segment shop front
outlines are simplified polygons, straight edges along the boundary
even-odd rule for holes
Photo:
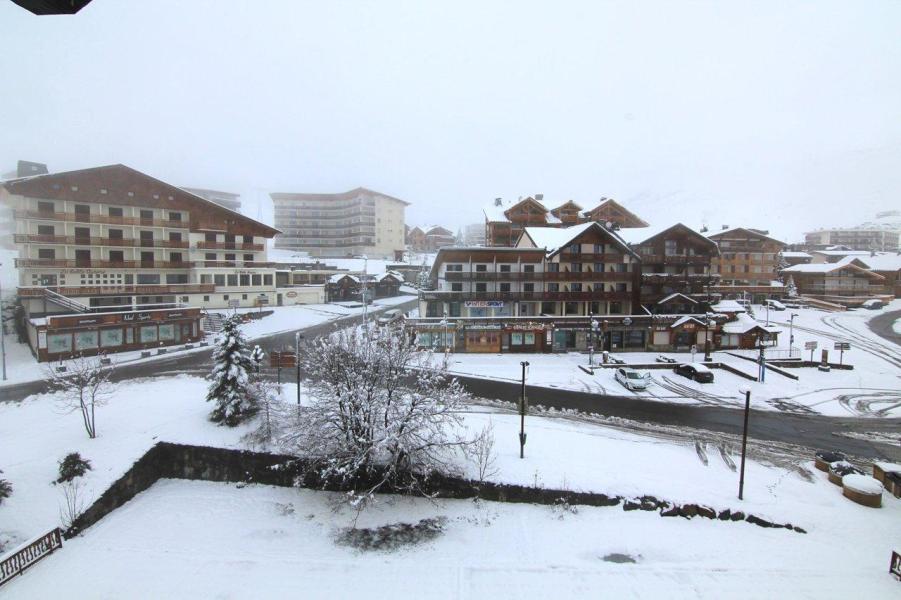
[[[201,317],[200,308],[182,308],[127,312],[101,313],[55,316],[28,320],[28,337],[33,352],[40,362],[67,359],[78,355],[87,356],[167,346],[198,341],[204,336],[200,325]]]
[[[476,326],[470,325],[465,328],[465,351],[476,353],[501,353],[501,346],[502,330],[500,325],[490,325]]]
[[[503,329],[502,351],[514,353],[520,352],[525,353],[537,353],[549,351],[552,345],[552,329],[548,326],[536,323],[518,324],[508,325]]]

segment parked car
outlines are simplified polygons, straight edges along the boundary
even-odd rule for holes
[[[786,306],[777,300],[770,299],[766,301],[766,305],[768,305],[771,310],[778,311],[782,311],[786,310]]]
[[[388,325],[398,323],[404,319],[404,315],[402,311],[398,309],[389,309],[380,315],[377,320],[377,325]]]
[[[694,363],[686,363],[675,366],[674,370],[675,373],[701,383],[712,383],[714,380],[714,374],[708,367],[702,364]]]
[[[650,374],[646,371],[641,371],[624,367],[618,367],[615,372],[615,376],[616,380],[629,390],[643,390],[647,388],[650,383]]]
[[[886,303],[881,300],[875,299],[870,299],[861,304],[861,307],[867,309],[871,310],[875,310],[880,309],[886,306]]]

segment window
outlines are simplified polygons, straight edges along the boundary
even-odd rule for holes
[[[610,314],[622,314],[622,302],[610,302],[609,304]]]
[[[177,263],[181,263],[183,259],[183,256],[181,252],[171,252],[170,255],[170,262]]]
[[[228,262],[234,262],[235,260],[235,256],[237,256],[233,253],[226,253],[224,256],[224,260]]]
[[[76,215],[81,215],[81,216],[90,214],[90,206],[85,204],[76,204],[74,207],[74,211]]]
[[[120,250],[109,250],[109,261],[112,263],[117,263],[124,264],[124,252]]]
[[[243,238],[243,243],[248,244],[252,244],[253,242],[253,236],[251,235],[244,235]]]
[[[55,227],[51,225],[38,225],[38,235],[47,235],[51,236],[55,235]]]
[[[446,267],[446,271],[449,272],[462,272],[462,264],[447,264]]]
[[[188,276],[184,273],[179,274],[166,274],[166,284],[188,284]]]
[[[248,274],[242,274],[239,276],[240,286],[249,286],[250,284],[250,275]]]
[[[47,338],[48,352],[52,353],[71,352],[72,346],[72,338],[71,334],[48,334]]]
[[[169,220],[172,221],[180,222],[182,220],[182,216],[180,212],[169,212]]]
[[[260,286],[261,284],[262,279],[261,275],[257,274],[253,274],[251,277],[253,287],[254,286]]]
[[[511,270],[511,265],[507,264],[503,264],[499,266],[499,268],[500,272],[509,273]]]
[[[123,230],[119,229],[108,229],[108,238],[112,240],[123,240]]]
[[[98,331],[77,331],[74,335],[75,350],[81,350],[94,349],[98,348]]]
[[[523,291],[529,293],[530,293],[534,292],[534,283],[524,283],[523,286]]]
[[[566,250],[568,253],[575,254],[581,254],[581,245],[579,244],[572,244],[568,246],[567,246]]]
[[[45,213],[51,213],[55,212],[55,204],[52,202],[42,201],[38,201],[38,211]]]
[[[271,286],[272,284],[273,278],[272,274],[265,274],[263,277],[265,286]]]
[[[150,343],[158,341],[158,333],[156,325],[151,325],[147,326],[140,327],[139,332],[139,341],[142,343]]]
[[[246,294],[242,294],[242,300],[246,300],[248,299],[248,295]]]
[[[604,263],[594,263],[594,271],[599,273],[603,273],[605,269],[605,267]]]
[[[122,345],[123,341],[123,333],[121,328],[115,329],[105,329],[100,331],[100,345],[103,347],[113,347]]]
[[[208,242],[216,242],[216,234],[214,233],[205,233],[205,241]]]
[[[112,217],[122,217],[123,215],[123,209],[120,207],[108,207],[108,215]]]
[[[214,284],[217,286],[224,286],[225,284],[225,275],[223,274],[214,274]]]
[[[226,294],[222,296],[224,301],[228,301],[229,300],[229,296],[230,295]]]
[[[451,283],[451,291],[458,292],[462,292],[462,283]]]
[[[582,292],[582,284],[580,283],[573,283],[571,284],[570,285],[570,291],[573,292]]]
[[[666,256],[671,256],[677,254],[677,240],[665,240],[664,243],[665,244],[664,251]]]
[[[153,231],[142,230],[139,233],[141,244],[143,246],[153,246],[153,240],[154,238]]]
[[[142,209],[139,214],[140,214],[140,219],[143,221],[152,221],[153,219],[153,212],[152,210],[148,210]]]
[[[91,254],[90,250],[75,250],[75,254],[76,266],[83,267],[90,266],[91,260]]]
[[[140,259],[143,267],[144,265],[152,266],[154,262],[154,254],[151,250],[150,252],[140,252]]]
[[[175,340],[175,325],[170,323],[171,324],[163,324],[159,325],[159,334],[158,336],[160,341],[171,341]]]
[[[205,254],[205,260],[208,261],[216,261],[217,255],[215,252],[208,252],[206,253]]]
[[[449,305],[449,312],[448,316],[453,317],[461,317],[461,304],[458,302],[450,302]]]
[[[168,236],[169,241],[175,242],[179,242],[182,241],[182,236],[181,232],[170,232],[169,231]]]
[[[203,296],[203,301],[205,302],[209,302],[209,298],[211,298],[207,295]]]
[[[532,273],[536,272],[535,271],[535,266],[530,264],[528,265],[523,265],[523,272]]]
[[[251,252],[250,254],[243,254],[243,261],[246,262],[253,262],[254,260],[254,256]]]
[[[511,284],[506,282],[502,282],[504,283],[500,283],[500,292],[510,292],[511,290]]]
[[[486,292],[487,290],[487,284],[483,282],[480,282],[475,284],[475,291],[478,292]]]
[[[225,234],[224,237],[224,241],[227,243],[232,243],[232,245],[235,241],[235,235],[233,234]]]
[[[559,272],[559,263],[548,263],[547,266],[547,271],[553,273]]]
[[[582,272],[582,263],[570,263],[570,268],[571,272]]]
[[[559,284],[557,283],[549,283],[548,282],[547,287],[548,292],[559,292]]]
[[[476,267],[476,272],[486,272],[487,270],[487,265],[485,264],[477,264]]]
[[[231,287],[232,286],[237,286],[238,280],[237,275],[235,274],[228,274],[227,277],[227,285]]]
[[[137,278],[136,280],[138,285],[160,285],[160,275],[151,273],[152,274],[137,274]]]

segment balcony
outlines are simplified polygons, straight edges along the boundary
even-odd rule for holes
[[[84,237],[80,236],[66,236],[31,234],[14,234],[15,243],[29,243],[63,245],[102,246],[127,247],[188,248],[188,241],[158,239],[148,240],[137,238]]]
[[[582,281],[610,281],[627,282],[632,281],[633,274],[620,272],[597,272],[591,271],[571,272],[466,272],[450,271],[445,273],[444,277],[446,281]]]
[[[420,291],[423,300],[462,301],[472,300],[521,301],[599,301],[603,300],[612,301],[626,301],[632,298],[632,292],[594,292],[590,291],[576,292],[474,292],[440,291]]]
[[[195,261],[193,264],[195,268],[243,268],[247,269],[258,268],[271,268],[275,267],[276,263],[272,262],[242,261]]]
[[[198,241],[195,247],[199,249],[225,250],[263,251],[264,247],[262,244],[239,242],[224,242]]]
[[[705,283],[709,282],[713,284],[721,279],[721,275],[704,273],[700,274],[692,273],[687,274],[653,273],[642,273],[641,277],[643,283],[681,283],[687,281],[693,283]]]
[[[711,261],[711,256],[697,255],[673,254],[675,255],[641,255],[641,260],[643,264],[686,265],[708,265]]]
[[[96,259],[25,259],[15,258],[15,268],[67,268],[90,269],[191,269],[191,263],[183,261],[157,261],[125,260],[119,261]]]
[[[571,262],[587,262],[610,263],[622,263],[624,254],[606,253],[575,253],[564,251],[559,254],[560,259],[560,263]]]
[[[123,225],[148,226],[188,229],[190,224],[186,221],[177,221],[157,219],[144,219],[137,217],[113,216],[94,213],[80,214],[64,212],[30,211],[16,210],[15,218],[21,220],[28,219],[62,221],[71,222]]]
[[[114,295],[152,295],[175,294],[210,293],[214,291],[214,284],[178,284],[176,285],[129,285],[101,286],[23,287],[18,287],[18,295],[22,297],[42,297],[46,289],[68,297],[76,297]]]

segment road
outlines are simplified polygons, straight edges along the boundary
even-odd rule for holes
[[[743,411],[729,408],[672,404],[632,397],[598,395],[594,393],[527,386],[528,404],[563,409],[576,409],[584,412],[676,427],[686,427],[730,434],[741,435],[743,424]],[[901,435],[901,418],[873,419],[796,415],[778,412],[751,410],[749,436],[755,439],[775,441],[806,446],[816,449],[837,449],[862,458],[875,458],[901,462],[901,448],[836,435],[836,432],[880,432]],[[512,382],[457,376],[470,392],[477,396],[517,403],[521,385]]]
[[[884,313],[868,321],[868,327],[877,335],[889,341],[901,346],[901,334],[894,332],[893,325],[896,320],[901,319],[901,310],[897,310]]]
[[[632,397],[602,395],[579,391],[527,386],[530,403],[561,409],[575,409],[585,412],[674,427],[682,427],[741,435],[744,414],[739,410],[707,406],[678,405]],[[901,448],[840,436],[835,432],[882,432],[901,436],[901,418],[875,419],[815,416],[752,410],[749,437],[764,441],[775,441],[806,446],[818,449],[837,449],[859,457],[901,461]],[[201,375],[210,372],[211,349],[184,355],[174,355],[153,361],[119,366],[114,371],[113,380],[118,381],[146,377],[165,376],[186,372]],[[474,396],[516,403],[521,387],[513,382],[457,376]],[[13,401],[44,390],[44,382],[38,381],[2,388],[3,399]],[[253,340],[266,351],[277,350],[294,344],[294,332],[284,332]],[[345,326],[362,322],[362,315],[356,315],[302,329],[304,337],[313,337],[328,332],[337,325]],[[396,307],[409,310],[416,300]]]

